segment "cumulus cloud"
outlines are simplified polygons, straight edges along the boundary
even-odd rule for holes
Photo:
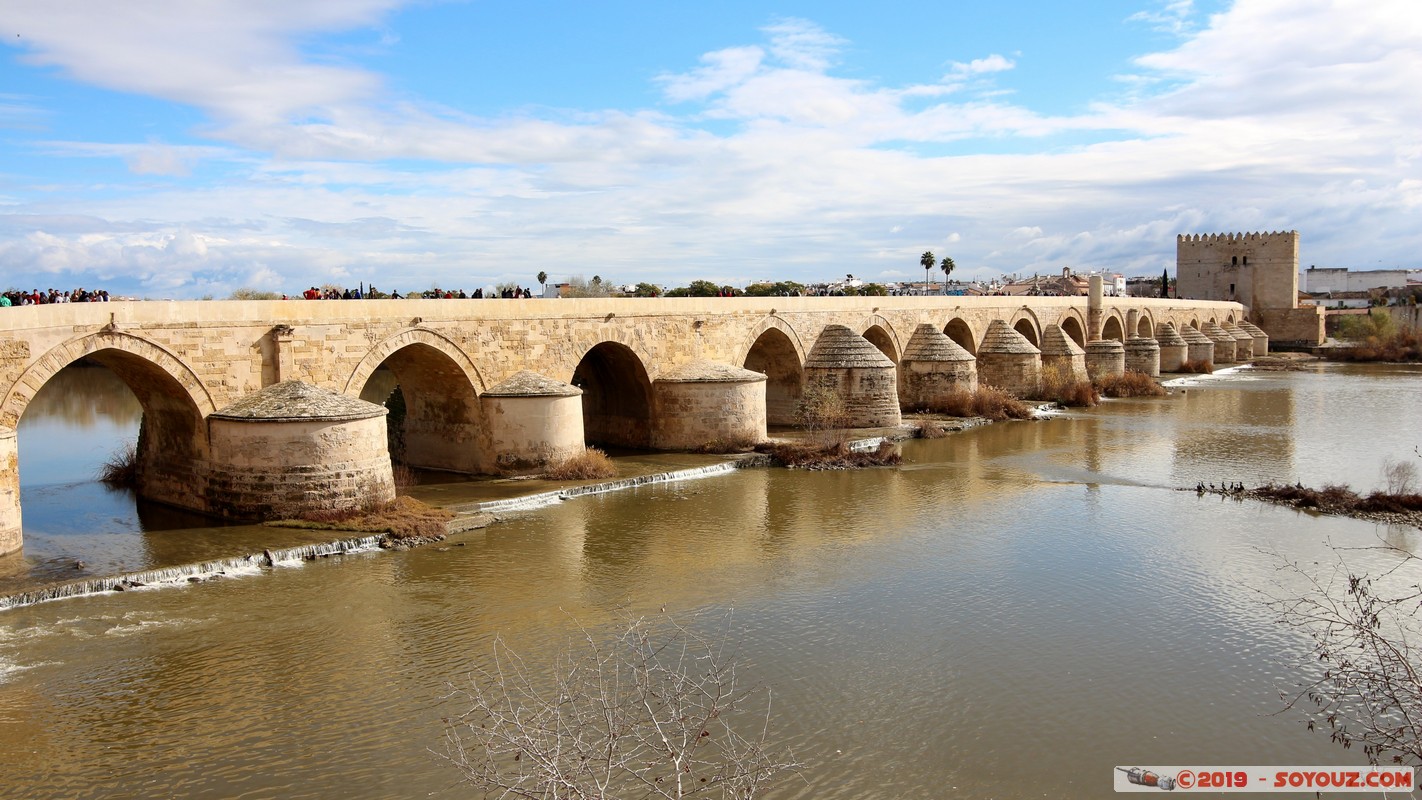
[[[214,0],[198,9],[150,0],[118,5],[56,0],[17,8],[36,35],[23,58],[86,83],[188,104],[206,113],[209,144],[32,142],[49,153],[118,158],[141,177],[189,176],[204,162],[221,160],[235,177],[215,186],[194,180],[90,194],[85,187],[25,188],[0,218],[0,258],[20,272],[123,275],[148,290],[204,295],[203,285],[296,289],[333,280],[364,280],[399,289],[529,279],[548,264],[570,264],[626,283],[772,274],[806,281],[838,274],[913,275],[921,250],[949,245],[963,275],[1059,269],[1062,264],[1157,273],[1173,263],[1174,234],[1187,231],[1299,228],[1320,263],[1356,251],[1360,237],[1379,248],[1377,258],[1416,258],[1422,183],[1413,178],[1422,128],[1422,33],[1405,0],[1388,0],[1342,11],[1324,1],[1242,0],[1201,24],[1187,2],[1166,5],[1182,38],[1171,49],[1141,56],[1134,65],[1135,94],[1071,115],[1053,115],[984,91],[989,81],[1010,92],[1016,61],[1001,54],[963,54],[937,82],[895,85],[837,74],[847,41],[807,20],[775,20],[755,40],[687,56],[688,69],[654,78],[669,107],[524,112],[487,120],[391,94],[380,75],[333,60],[314,61],[295,44],[309,33],[381,27],[394,1],[286,3]]]

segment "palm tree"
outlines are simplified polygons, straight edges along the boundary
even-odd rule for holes
[[[546,283],[548,276],[546,271],[539,271],[536,276],[537,280],[540,284],[541,290],[546,290]]]
[[[947,282],[948,277],[954,269],[956,265],[951,257],[944,256],[941,261],[940,267],[945,275],[945,285]]]
[[[932,251],[926,251],[921,255],[920,263],[924,268],[926,273],[925,282],[931,282],[930,273],[936,262],[936,258]]]

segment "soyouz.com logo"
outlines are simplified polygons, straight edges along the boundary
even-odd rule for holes
[[[1410,792],[1417,786],[1415,770],[1407,767],[1346,767],[1326,766],[1169,766],[1154,767],[1118,766],[1114,768],[1114,789],[1118,792],[1178,792],[1201,791],[1217,793],[1230,792],[1314,792],[1326,790],[1330,792]]]

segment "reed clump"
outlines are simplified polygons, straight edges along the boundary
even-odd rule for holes
[[[695,448],[694,452],[702,454],[734,454],[748,452],[755,449],[757,442],[749,437],[727,437],[715,439],[706,442]]]
[[[389,504],[365,509],[319,510],[305,513],[298,519],[268,523],[276,526],[308,529],[354,531],[370,533],[385,533],[395,541],[414,540],[434,541],[444,539],[448,521],[455,516],[451,511],[430,506],[409,496],[399,496]]]
[[[1184,360],[1177,371],[1181,373],[1198,374],[1212,374],[1214,367],[1212,360],[1206,359],[1199,359],[1195,360]]]
[[[138,463],[137,448],[135,443],[129,442],[111,455],[100,467],[98,477],[101,482],[111,487],[118,488],[133,488],[137,487],[138,471]]]
[[[1129,370],[1118,376],[1103,376],[1097,379],[1096,386],[1102,395],[1114,398],[1143,397],[1156,397],[1168,395],[1166,389],[1156,380],[1146,373]]]
[[[1041,387],[1034,399],[1049,401],[1064,407],[1091,408],[1099,403],[1100,397],[1095,386],[1089,381],[1079,379],[1076,374],[1069,370],[1064,370],[1054,364],[1041,369]]]
[[[994,386],[983,384],[974,391],[955,389],[943,397],[940,402],[928,406],[925,410],[957,417],[981,417],[994,421],[1000,421],[1008,419],[1029,419],[1033,413],[1033,408],[1009,392]]]
[[[876,466],[891,466],[900,464],[902,460],[900,449],[887,439],[872,451],[853,451],[846,442],[840,441],[827,442],[801,441],[790,442],[776,441],[763,444],[757,447],[758,451],[769,455],[780,465],[785,467],[815,470],[858,468]]]
[[[604,451],[594,447],[587,447],[581,452],[553,466],[543,476],[550,480],[586,480],[612,478],[618,476],[618,469],[615,463]]]

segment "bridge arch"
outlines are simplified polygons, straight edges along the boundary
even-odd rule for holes
[[[432,331],[411,327],[377,343],[354,369],[342,392],[350,396],[365,396],[377,369],[383,366],[394,376],[403,403],[394,403],[388,421],[392,460],[419,468],[469,473],[490,471],[493,461],[489,452],[487,426],[478,397],[485,387],[479,371],[467,354],[451,340]],[[385,404],[386,396],[366,396],[372,403]]]
[[[1086,334],[1086,322],[1077,309],[1066,309],[1059,319],[1058,324],[1066,335],[1080,347],[1084,348],[1088,340]]]
[[[1040,346],[1042,326],[1034,311],[1024,306],[1017,310],[1008,321],[1011,327],[1030,341],[1033,346]]]
[[[857,331],[862,337],[869,341],[888,358],[897,365],[899,363],[902,346],[899,336],[891,323],[881,315],[876,314],[871,316],[861,323]]]
[[[217,409],[211,395],[193,369],[171,351],[145,338],[110,328],[63,342],[40,357],[14,382],[0,407],[4,427],[13,429],[38,390],[63,368],[84,357],[109,369],[133,392],[144,412],[136,460],[138,469],[136,491],[140,497],[192,508],[192,497],[201,494],[202,487],[194,483],[202,473],[201,464],[208,455],[208,442],[205,418]]]
[[[583,425],[587,441],[591,443],[638,448],[650,447],[653,426],[651,384],[643,359],[629,346],[620,342],[602,341],[586,351],[574,370],[571,383],[582,390]]]
[[[1113,340],[1123,342],[1126,340],[1125,329],[1125,324],[1118,313],[1113,310],[1107,313],[1103,322],[1101,336],[1103,340]]]
[[[1155,323],[1153,316],[1147,311],[1142,311],[1139,315],[1136,328],[1136,336],[1144,338],[1154,338]]]
[[[752,334],[742,351],[746,354],[740,361],[743,368],[766,374],[766,417],[768,425],[786,426],[795,424],[797,406],[803,393],[804,379],[803,367],[807,352],[798,334],[790,324],[780,317],[771,315],[763,319],[752,328]]]
[[[971,354],[976,356],[978,340],[969,324],[960,317],[954,316],[944,327],[943,332],[952,340]]]

